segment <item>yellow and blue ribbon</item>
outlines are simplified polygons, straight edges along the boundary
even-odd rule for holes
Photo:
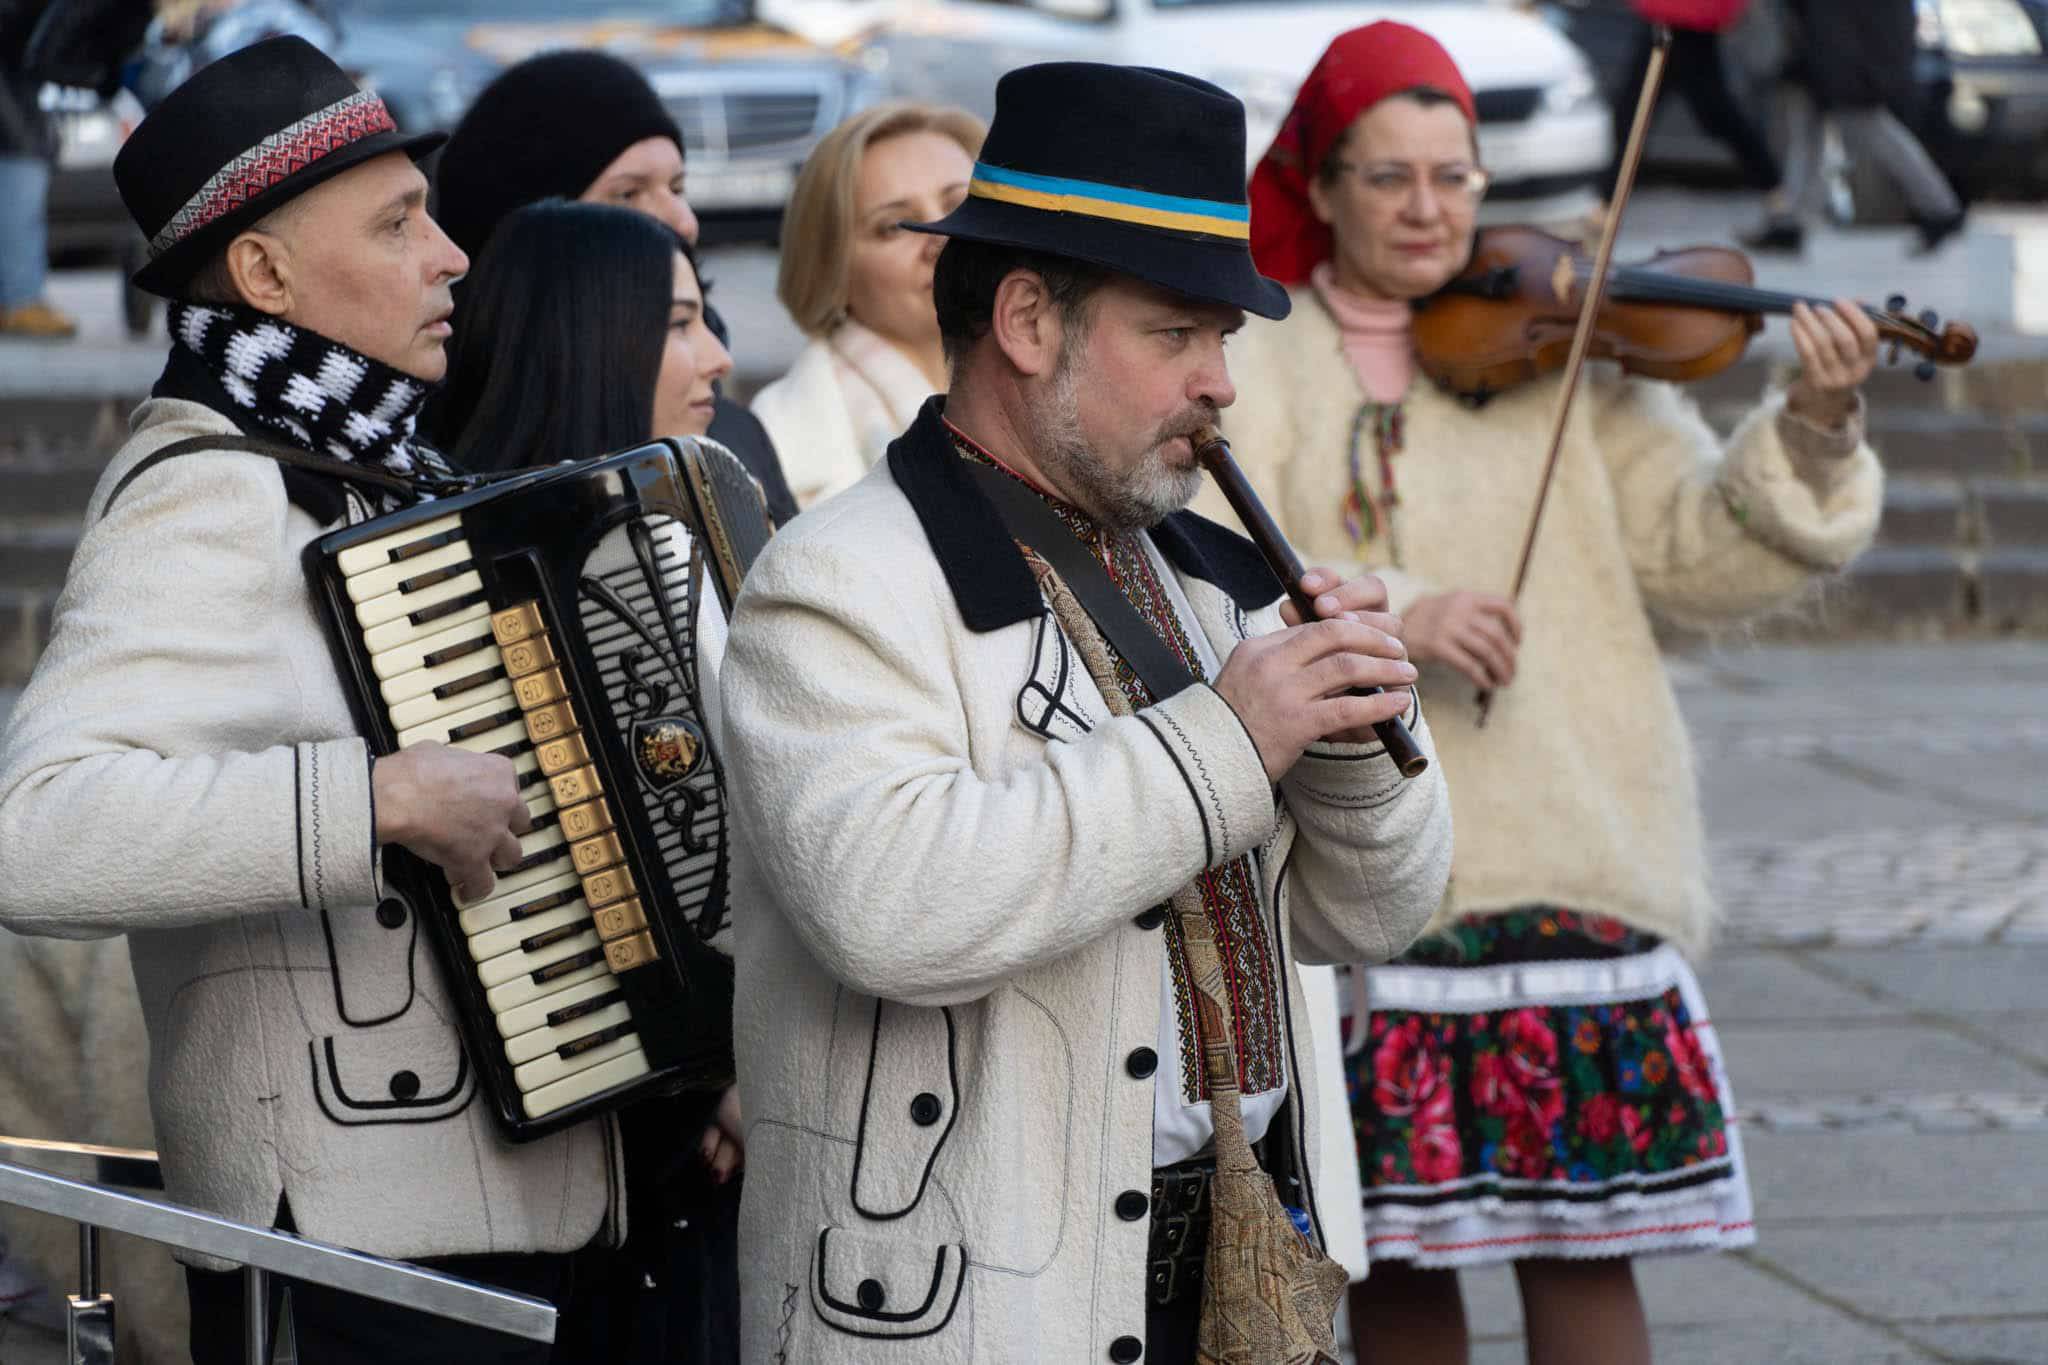
[[[1242,204],[1174,196],[1077,179],[1038,175],[976,162],[969,188],[970,196],[1036,208],[1242,241],[1249,238],[1249,206]]]

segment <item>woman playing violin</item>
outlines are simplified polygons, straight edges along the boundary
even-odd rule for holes
[[[1463,1361],[1467,1341],[1456,1267],[1512,1261],[1522,1293],[1530,1361],[1647,1361],[1650,1344],[1629,1258],[1642,1253],[1741,1247],[1754,1239],[1749,1190],[1719,1050],[1686,957],[1704,948],[1713,924],[1690,746],[1652,634],[1651,617],[1712,628],[1796,605],[1870,543],[1879,515],[1882,473],[1864,439],[1860,387],[1876,361],[1878,332],[1854,305],[1793,311],[1800,377],[1756,406],[1724,441],[1672,385],[1596,372],[1575,406],[1522,600],[1507,598],[1561,382],[1554,373],[1470,406],[1419,377],[1409,332],[1413,304],[1440,290],[1468,261],[1486,175],[1478,160],[1472,95],[1444,49],[1412,27],[1379,22],[1338,37],[1314,69],[1252,183],[1252,244],[1260,269],[1296,292],[1288,321],[1247,327],[1230,352],[1238,399],[1223,423],[1246,472],[1310,562],[1364,564],[1385,577],[1424,685],[1452,794],[1458,843],[1450,889],[1428,935],[1389,967],[1360,970],[1346,1064],[1371,1276],[1351,1292],[1358,1357],[1364,1363]],[[1478,689],[1499,689],[1486,728],[1476,726]]]

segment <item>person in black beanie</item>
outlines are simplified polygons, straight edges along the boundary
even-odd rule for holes
[[[451,136],[435,168],[435,217],[454,242],[475,258],[500,220],[516,209],[552,197],[620,205],[651,214],[695,245],[700,226],[684,195],[683,141],[677,125],[640,72],[615,56],[591,50],[562,50],[536,56],[505,70],[480,93]],[[734,452],[762,486],[770,515],[780,526],[798,510],[767,432],[749,411],[720,394],[709,436]],[[722,318],[707,305],[707,323],[729,349],[732,341]],[[423,420],[425,429],[446,445],[453,435],[439,431],[432,405]]]

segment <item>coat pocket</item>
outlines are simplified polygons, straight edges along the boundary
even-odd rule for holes
[[[314,1093],[323,1115],[342,1126],[437,1122],[454,1116],[467,1107],[476,1094],[476,1077],[453,1029],[438,1026],[368,1029],[311,1039],[308,1044]]]
[[[875,1000],[873,1026],[851,1189],[855,1210],[867,1218],[882,1220],[901,1218],[921,1202],[941,1151],[956,1122],[959,1107],[955,1020],[949,1007],[917,1007]]]
[[[949,1329],[958,1337],[958,1357],[965,1360],[969,1345],[963,1303],[967,1254],[961,1245],[827,1226],[817,1237],[811,1281],[812,1304],[820,1321],[841,1332],[872,1339],[908,1339],[929,1337]],[[954,1358],[951,1352],[938,1357],[920,1354],[920,1359]]]

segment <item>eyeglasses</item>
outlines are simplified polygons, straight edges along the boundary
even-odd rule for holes
[[[1355,176],[1373,198],[1389,206],[1404,205],[1412,201],[1421,178],[1414,167],[1389,163],[1364,164],[1340,161],[1333,163],[1338,170]],[[1432,195],[1445,203],[1461,206],[1473,205],[1484,196],[1491,180],[1490,173],[1479,167],[1459,163],[1437,167],[1426,176]]]

